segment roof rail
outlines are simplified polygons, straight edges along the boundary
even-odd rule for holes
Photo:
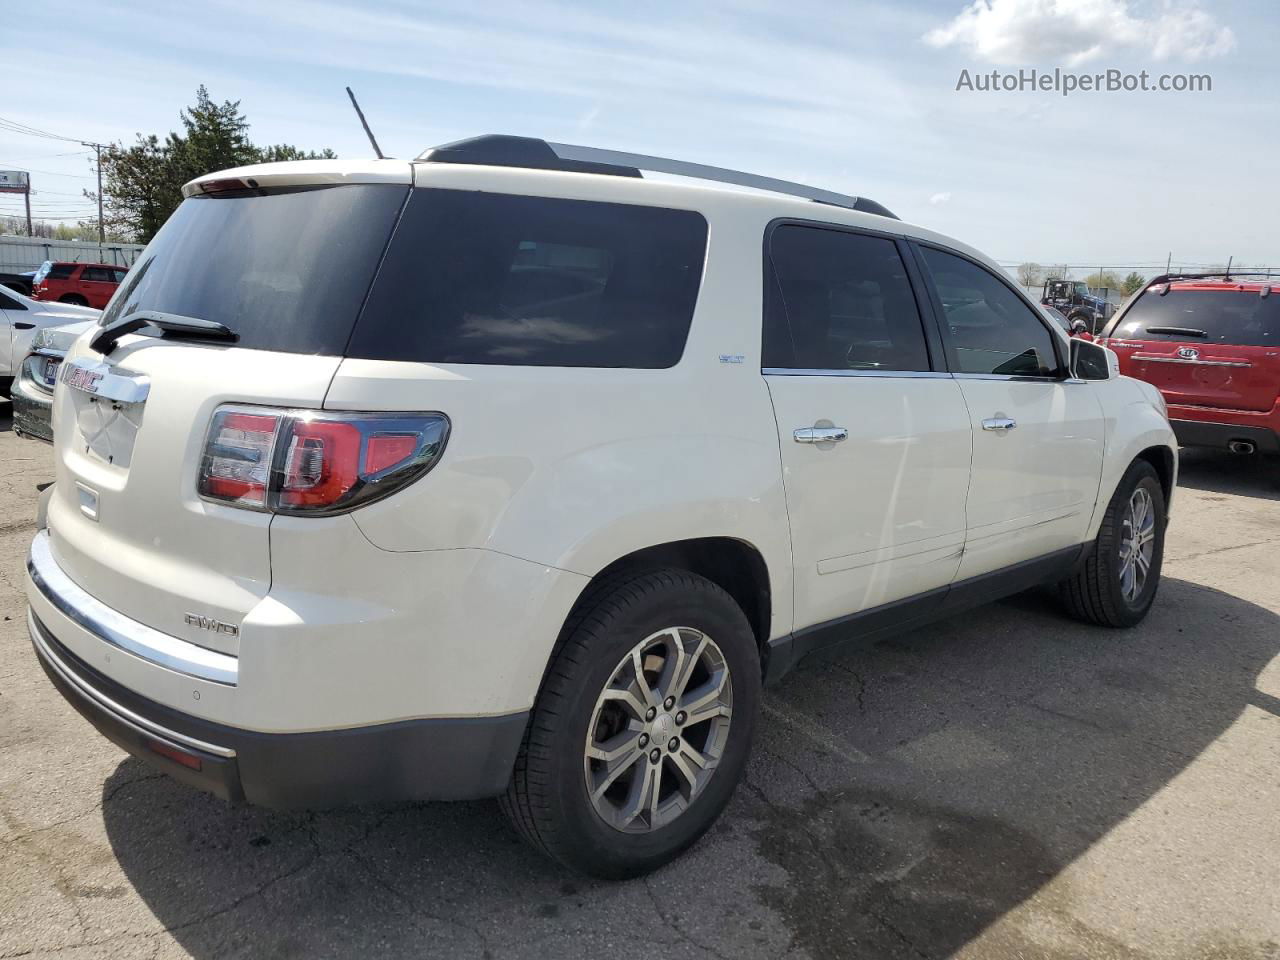
[[[728,184],[771,192],[896,219],[896,215],[880,204],[868,198],[845,195],[793,182],[707,165],[658,157],[583,146],[548,142],[540,139],[501,135],[486,135],[454,142],[429,149],[417,157],[417,161],[493,165],[592,173],[618,176],[641,177],[641,170]]]
[[[1209,279],[1222,279],[1227,281],[1244,278],[1254,278],[1269,279],[1276,278],[1276,272],[1272,270],[1257,270],[1245,268],[1228,272],[1224,270],[1201,272],[1181,272],[1164,274],[1154,277],[1145,283],[1144,287],[1150,287],[1158,284],[1186,280]]]

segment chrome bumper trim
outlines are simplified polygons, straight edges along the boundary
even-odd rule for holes
[[[129,618],[107,606],[74,583],[58,566],[52,554],[48,530],[40,530],[33,541],[27,563],[27,569],[36,588],[55,608],[96,637],[142,659],[172,671],[205,681],[231,686],[238,682],[238,661],[235,657],[213,651],[161,632]]]
[[[193,749],[224,758],[235,758],[235,751],[187,736],[155,723],[124,707],[87,684],[65,665],[52,648],[47,637],[47,632],[37,620],[33,611],[28,608],[28,628],[41,656],[62,679],[119,721],[148,736],[169,742],[173,745]]]

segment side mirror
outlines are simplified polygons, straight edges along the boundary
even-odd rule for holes
[[[1073,337],[1070,341],[1070,373],[1074,379],[1086,381],[1105,381],[1117,376],[1119,371],[1118,357],[1109,349],[1099,344]]]

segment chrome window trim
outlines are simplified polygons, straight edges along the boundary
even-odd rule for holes
[[[1007,375],[953,372],[945,371],[891,371],[869,370],[830,370],[806,368],[762,368],[762,374],[768,376],[852,377],[892,378],[897,379],[945,379],[1017,382],[1082,384],[1090,381],[1069,377],[1043,377],[1024,375]]]
[[[41,530],[33,540],[26,567],[36,588],[61,613],[101,640],[153,664],[186,676],[227,686],[236,686],[238,679],[238,659],[161,632],[129,618],[99,601],[75,584],[59,567],[52,553],[48,530]]]
[[[40,654],[62,679],[121,722],[150,737],[169,741],[172,745],[190,748],[225,758],[235,758],[235,751],[187,736],[155,723],[119,704],[82,680],[67,667],[52,649],[47,631],[28,608],[28,628]]]
[[[834,377],[857,377],[915,379],[944,379],[953,377],[951,373],[944,371],[901,371],[879,370],[831,370],[807,368],[784,368],[771,367],[762,369],[762,374],[768,376],[811,376]]]

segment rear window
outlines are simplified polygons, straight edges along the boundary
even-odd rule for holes
[[[1245,346],[1274,346],[1280,343],[1280,291],[1263,299],[1258,292],[1232,291],[1179,290],[1174,288],[1163,296],[1151,291],[1144,292],[1122,317],[1110,336],[1144,340],[1200,341]]]
[[[708,229],[702,215],[688,211],[632,205],[451,190],[415,189],[351,342],[347,355],[361,358],[446,363],[623,368],[666,368],[680,361],[700,286]]]
[[[386,184],[345,185],[194,197],[185,200],[148,246],[143,259],[128,272],[100,321],[105,324],[139,310],[153,310],[220,322],[239,336],[236,346],[295,353],[341,356],[409,188]]]

